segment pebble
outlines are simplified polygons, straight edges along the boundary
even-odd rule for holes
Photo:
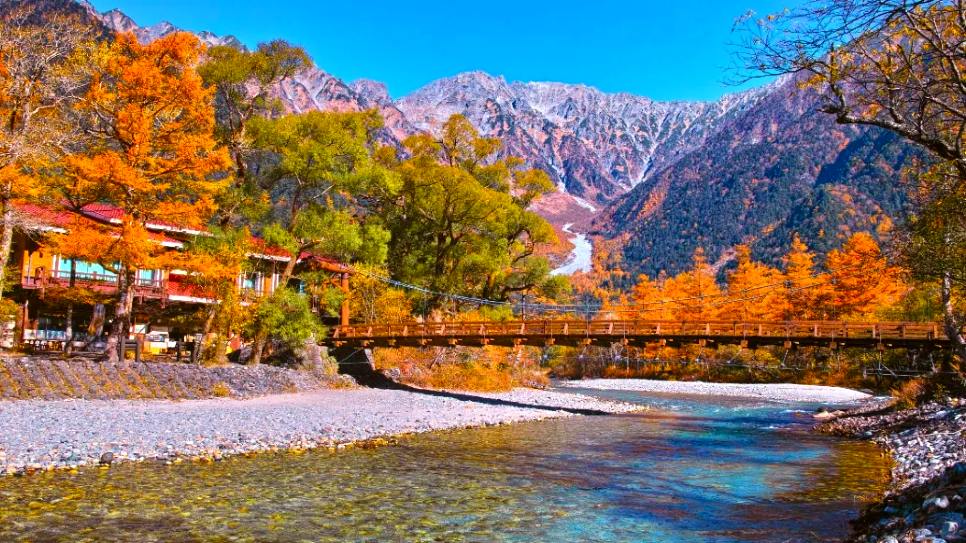
[[[275,450],[345,447],[346,443],[399,434],[472,427],[572,416],[590,411],[601,413],[621,413],[640,409],[639,405],[607,401],[577,394],[521,388],[505,393],[456,393],[361,389],[334,389],[243,399],[219,399],[180,401],[144,400],[42,400],[0,401],[0,451],[0,472],[11,474],[50,468],[67,468],[85,463],[105,466],[121,461],[200,459],[217,460],[227,456]]]
[[[668,381],[637,379],[586,379],[559,383],[559,386],[599,390],[626,390],[678,394],[692,394],[737,397],[741,397],[792,402],[826,402],[839,404],[869,400],[871,396],[867,393],[839,387],[795,384],[748,384],[714,383],[695,381]]]
[[[892,543],[966,541],[960,527],[966,525],[966,503],[962,495],[966,480],[966,400],[950,399],[942,404],[934,403],[912,409],[876,414],[871,412],[882,409],[882,404],[855,409],[819,426],[825,432],[848,436],[868,436],[883,447],[893,457],[892,488],[882,503],[871,505],[854,525],[858,529],[854,541],[875,541]]]

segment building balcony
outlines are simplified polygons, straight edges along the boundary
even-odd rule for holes
[[[41,290],[51,288],[71,288],[71,272],[67,270],[55,270],[51,272],[33,276],[23,276],[21,283],[22,288],[30,290]],[[93,272],[74,272],[73,277],[73,286],[87,288],[101,292],[115,292],[118,285],[118,279],[116,275]],[[135,295],[150,298],[163,298],[166,292],[165,282],[159,279],[136,278]]]

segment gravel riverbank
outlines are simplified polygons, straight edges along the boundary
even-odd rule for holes
[[[856,531],[853,541],[874,543],[923,542],[939,543],[966,541],[966,412],[966,400],[952,400],[945,404],[934,403],[914,409],[895,411],[883,406],[871,406],[837,414],[837,419],[819,425],[819,430],[832,434],[870,439],[880,444],[892,457],[894,462],[892,472],[893,488],[882,502],[868,509],[854,524]]]
[[[211,399],[174,402],[170,401],[33,400],[0,402],[0,471],[10,474],[57,468],[61,469],[112,461],[171,460],[181,458],[218,458],[229,455],[271,450],[328,447],[400,434],[491,425],[578,415],[619,413],[637,410],[639,406],[600,400],[576,394],[526,389],[497,394],[437,392],[416,390],[338,389],[244,399]]]
[[[742,384],[651,380],[635,379],[588,379],[584,380],[560,382],[557,386],[598,390],[623,390],[675,394],[683,394],[706,395],[751,398],[775,401],[847,403],[871,399],[869,394],[849,389],[838,387],[792,384]]]

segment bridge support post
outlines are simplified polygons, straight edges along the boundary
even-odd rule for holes
[[[373,355],[371,349],[343,346],[329,349],[329,353],[338,363],[338,370],[340,374],[352,376],[360,384],[367,386],[382,387],[393,382],[375,369]]]
[[[347,272],[343,272],[340,277],[340,289],[343,293],[344,297],[340,307],[340,326],[348,326],[350,323],[350,305],[349,298],[350,290],[349,275]]]

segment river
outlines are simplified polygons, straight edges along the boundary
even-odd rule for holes
[[[888,476],[888,463],[871,444],[836,439],[808,432],[810,405],[772,404],[731,399],[664,396],[634,392],[592,392],[598,395],[650,405],[650,411],[635,415],[580,417],[470,430],[442,432],[402,438],[398,445],[338,452],[281,453],[232,458],[212,464],[128,464],[107,468],[0,478],[0,541],[478,541],[723,542],[832,541],[841,538],[863,502],[881,495]]]
[[[566,233],[572,235],[569,240],[574,246],[565,263],[560,267],[552,271],[552,275],[572,275],[578,272],[589,272],[592,268],[592,260],[593,248],[591,240],[583,233],[574,232],[572,229],[573,223],[568,223],[563,226],[562,230]]]

